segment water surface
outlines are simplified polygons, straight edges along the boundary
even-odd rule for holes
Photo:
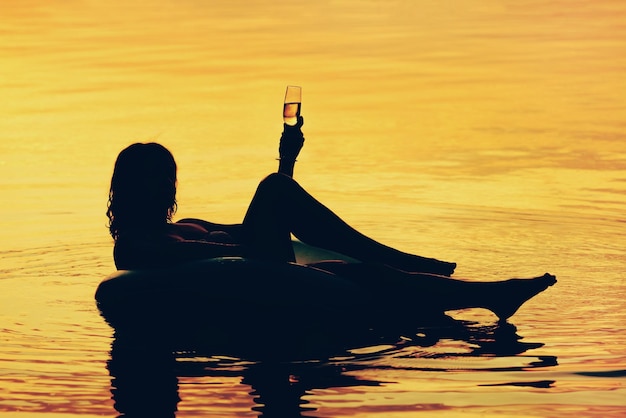
[[[435,416],[605,417],[626,415],[626,283],[624,273],[626,265],[626,102],[626,7],[619,1],[538,2],[334,1],[304,6],[290,1],[232,1],[225,4],[165,0],[132,6],[122,2],[48,2],[33,0],[0,5],[0,191],[4,198],[0,211],[0,416],[115,416],[111,379],[137,379],[126,400],[162,399],[164,409],[178,407],[177,417],[208,416],[414,417],[420,413]],[[172,150],[179,164],[179,217],[201,217],[220,222],[239,222],[259,179],[275,169],[282,100],[286,84],[302,84],[306,143],[296,168],[296,179],[354,226],[377,239],[407,251],[458,262],[457,277],[490,280],[555,273],[560,283],[526,304],[504,327],[490,313],[477,309],[451,313],[461,328],[415,331],[364,346],[352,347],[328,360],[304,362],[252,362],[222,353],[170,357],[124,350],[112,359],[113,334],[94,307],[93,294],[99,281],[114,270],[104,214],[109,178],[117,152],[132,142],[157,140]]]

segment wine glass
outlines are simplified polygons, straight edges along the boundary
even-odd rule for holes
[[[301,90],[302,90],[300,86],[287,86],[284,102],[283,113],[283,117],[284,123],[293,126],[297,124],[298,116],[300,116],[301,106]]]

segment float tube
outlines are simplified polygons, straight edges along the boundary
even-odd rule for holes
[[[351,281],[331,273],[301,264],[318,260],[341,259],[352,263],[356,260],[295,241],[294,246],[298,263],[278,263],[234,257],[207,259],[167,269],[119,270],[106,278],[99,284],[95,296],[98,309],[104,318],[115,331],[116,337],[151,343],[167,344],[174,350],[187,350],[201,347],[212,351],[227,350],[238,355],[247,354],[242,349],[252,349],[254,353],[285,351],[293,352],[326,345],[357,345],[366,334],[370,337],[373,322],[382,318],[389,308],[373,302],[374,296],[371,291]]]

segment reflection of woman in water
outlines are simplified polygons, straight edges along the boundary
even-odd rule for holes
[[[488,308],[502,320],[509,317],[527,300],[556,282],[554,276],[548,274],[532,279],[514,279],[496,282],[468,282],[449,278],[456,264],[405,253],[382,244],[358,232],[309,194],[292,178],[295,161],[305,140],[300,129],[303,122],[301,116],[296,126],[285,125],[279,148],[280,159],[278,172],[271,174],[261,181],[242,223],[225,225],[197,219],[172,220],[176,207],[176,163],[170,152],[160,144],[152,143],[130,145],[119,154],[112,177],[107,214],[110,232],[115,241],[114,256],[117,269],[130,269],[166,267],[194,260],[226,256],[237,256],[281,262],[295,262],[291,233],[304,243],[341,253],[361,262],[353,263],[329,260],[312,264],[313,266],[361,283],[386,289],[393,295],[410,293],[417,300],[426,300],[443,311],[473,307]]]

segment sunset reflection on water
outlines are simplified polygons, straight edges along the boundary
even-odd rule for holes
[[[452,313],[456,319],[472,321],[469,339],[447,335],[426,346],[418,336],[373,346],[314,366],[286,362],[278,377],[263,364],[250,364],[224,356],[178,360],[175,390],[180,396],[178,417],[207,415],[258,416],[253,390],[273,379],[288,379],[283,394],[307,401],[305,416],[360,417],[408,417],[420,412],[440,416],[618,416],[626,414],[625,306],[626,112],[626,7],[619,1],[553,3],[537,2],[336,1],[303,5],[281,0],[219,3],[162,0],[148,3],[28,1],[0,5],[0,190],[4,198],[0,220],[3,238],[0,244],[0,415],[23,417],[45,415],[114,416],[109,370],[112,331],[98,314],[92,296],[99,281],[114,270],[104,214],[111,170],[117,153],[133,141],[159,141],[173,151],[179,166],[179,217],[200,217],[223,223],[240,222],[259,179],[275,169],[285,85],[302,85],[305,143],[294,178],[351,224],[380,241],[407,251],[458,262],[456,276],[487,280],[555,273],[560,283],[524,306],[511,320],[518,330],[503,340],[494,337],[495,318],[479,309]]]

